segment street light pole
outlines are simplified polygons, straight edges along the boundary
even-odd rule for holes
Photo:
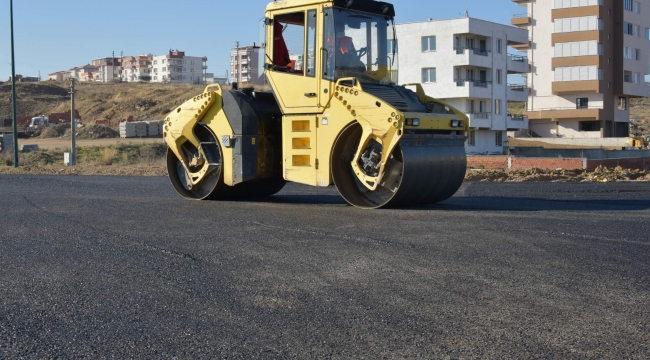
[[[76,126],[75,103],[75,78],[71,78],[70,81],[71,108],[71,150],[69,162],[69,166],[76,166]]]
[[[14,167],[17,168],[18,166],[18,145],[17,122],[16,92],[15,60],[14,51],[13,19],[13,0],[10,0],[10,23],[11,45],[11,56],[12,78],[12,107],[13,129],[13,141],[14,163]]]

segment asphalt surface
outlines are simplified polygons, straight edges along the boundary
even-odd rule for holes
[[[650,359],[650,184],[478,183],[465,184],[455,197],[439,205],[409,209],[361,211],[346,205],[333,188],[321,189],[291,185],[270,200],[254,202],[194,202],[177,197],[166,178],[22,176],[0,176],[0,358],[65,358],[350,359],[463,358]]]

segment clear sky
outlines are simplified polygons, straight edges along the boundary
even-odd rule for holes
[[[41,76],[46,77],[48,73],[86,64],[97,58],[110,56],[114,50],[117,57],[123,51],[125,55],[137,55],[145,53],[164,56],[170,48],[185,51],[188,56],[207,56],[209,70],[217,76],[224,74],[229,68],[229,52],[238,40],[243,46],[258,42],[259,21],[269,0],[152,0],[120,0],[104,1],[82,0],[14,0],[14,20],[16,73],[28,76],[37,76],[40,69]],[[516,5],[510,0],[394,0],[397,23],[461,17],[468,6],[470,16],[508,25],[513,14],[525,12],[524,8]],[[9,10],[9,0],[0,0],[0,80],[6,81],[11,73]]]

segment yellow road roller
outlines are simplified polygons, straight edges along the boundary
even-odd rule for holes
[[[248,85],[234,83],[230,90],[216,84],[207,86],[204,92],[173,110],[165,119],[163,136],[168,145],[167,166],[172,185],[184,198],[222,200],[269,196],[278,192],[288,182],[324,187],[334,185],[348,203],[359,208],[372,209],[436,203],[452,196],[462,184],[467,164],[464,143],[468,130],[468,118],[458,110],[426,95],[421,84],[397,84],[398,71],[397,42],[394,21],[395,11],[392,4],[371,0],[283,0],[270,3],[260,24],[261,41],[256,49],[260,79],[252,79]],[[251,62],[240,67],[252,74]]]

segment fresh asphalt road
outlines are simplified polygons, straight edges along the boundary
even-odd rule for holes
[[[364,211],[346,205],[333,188],[320,189],[290,184],[278,196],[259,202],[193,202],[178,197],[165,178],[30,176],[0,176],[0,358],[65,358],[350,359],[463,358],[650,359],[650,183],[509,183],[468,183],[449,201],[433,206],[408,209]]]

